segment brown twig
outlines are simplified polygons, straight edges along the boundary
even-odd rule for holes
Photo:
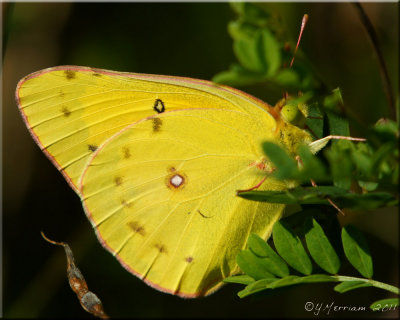
[[[395,119],[396,117],[395,105],[393,96],[393,92],[390,80],[382,52],[380,49],[377,36],[374,28],[369,18],[363,8],[359,2],[354,2],[353,4],[357,10],[361,20],[363,24],[372,43],[376,54],[378,59],[380,74],[382,78],[384,90],[389,107],[389,111],[392,118]]]

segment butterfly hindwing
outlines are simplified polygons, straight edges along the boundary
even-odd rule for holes
[[[274,122],[267,113],[264,118],[256,118],[244,112],[215,109],[193,109],[188,110],[166,112],[140,121],[122,130],[104,143],[92,156],[80,182],[81,192],[86,212],[94,227],[101,242],[130,271],[161,290],[187,297],[209,294],[219,286],[222,279],[237,271],[235,256],[244,247],[249,233],[254,231],[265,238],[270,234],[273,223],[281,216],[283,205],[246,201],[236,196],[236,190],[254,187],[267,174],[256,165],[264,160],[260,146],[263,139],[274,139]],[[270,190],[279,190],[286,187],[282,183],[268,178],[261,187]]]

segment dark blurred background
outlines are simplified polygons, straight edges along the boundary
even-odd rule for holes
[[[34,71],[58,65],[80,65],[122,71],[183,76],[210,80],[216,73],[227,69],[235,59],[232,50],[232,42],[227,32],[227,23],[236,16],[227,3],[2,3],[3,15],[3,297],[3,313],[7,317],[91,317],[80,306],[66,279],[66,264],[63,250],[44,241],[40,235],[41,229],[52,239],[69,243],[91,290],[99,296],[110,316],[117,317],[313,317],[304,308],[306,301],[347,306],[366,306],[378,299],[388,297],[387,292],[368,287],[343,294],[334,292],[332,284],[320,284],[291,288],[268,297],[239,299],[235,294],[241,286],[227,285],[210,297],[192,300],[184,300],[152,289],[126,271],[98,242],[81,206],[80,200],[35,144],[21,118],[14,100],[14,90],[19,79]],[[296,41],[302,15],[307,12],[310,17],[301,44],[301,48],[331,89],[338,87],[342,89],[345,105],[353,111],[364,124],[374,124],[381,116],[387,116],[387,106],[375,54],[352,3],[269,3],[262,5],[280,15],[291,41]],[[383,209],[372,212],[358,212],[350,214],[341,222],[356,224],[367,236],[375,263],[374,279],[398,286],[398,209]],[[394,88],[398,88],[398,3],[369,3],[363,5],[377,32]],[[398,312],[377,313],[366,312],[331,312],[329,316],[342,317],[396,317]],[[268,96],[268,89],[241,88],[258,96],[273,105],[279,97]],[[350,266],[343,265],[340,274],[358,276]],[[327,317],[322,311],[318,317]]]

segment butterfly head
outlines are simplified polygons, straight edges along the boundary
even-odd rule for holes
[[[287,123],[289,123],[296,126],[300,128],[304,128],[305,125],[306,117],[302,110],[303,105],[296,104],[289,101],[288,103],[284,105],[280,111],[281,118]]]
[[[308,112],[307,111],[307,105],[298,99],[293,99],[289,97],[285,97],[276,103],[274,110],[278,116],[275,117],[277,124],[275,131],[275,134],[282,144],[287,148],[290,153],[295,154],[300,144],[312,142],[312,136],[305,130],[305,124]]]
[[[305,99],[300,98],[296,99],[289,97],[287,97],[280,100],[275,106],[275,108],[278,114],[280,119],[286,123],[296,126],[302,129],[306,126],[305,125],[306,119],[308,115],[308,109],[307,104],[301,101]]]

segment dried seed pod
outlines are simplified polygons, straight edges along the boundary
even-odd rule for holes
[[[43,232],[41,232],[42,237],[48,242],[55,245],[63,246],[66,254],[67,260],[67,275],[70,286],[77,296],[83,309],[97,317],[104,319],[109,319],[108,315],[104,312],[103,307],[101,301],[93,292],[89,291],[85,280],[80,270],[76,267],[72,251],[68,244],[63,242],[58,242],[51,240],[45,236]]]

